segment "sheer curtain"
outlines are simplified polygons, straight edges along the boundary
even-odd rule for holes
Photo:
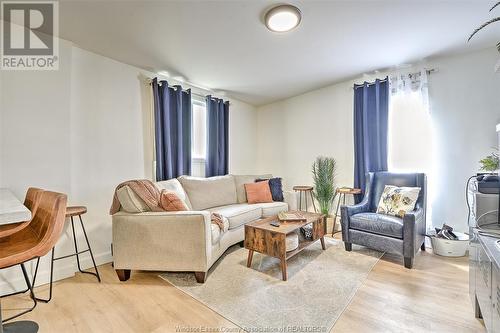
[[[397,73],[389,76],[390,84],[389,129],[389,142],[388,163],[390,171],[401,172],[423,172],[427,174],[428,187],[428,221],[431,221],[432,204],[434,167],[433,162],[434,154],[433,143],[433,132],[429,102],[427,74],[426,70],[409,73]]]

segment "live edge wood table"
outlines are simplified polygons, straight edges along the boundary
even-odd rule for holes
[[[280,259],[283,281],[287,281],[287,260],[299,253],[304,249],[318,240],[321,240],[322,249],[326,250],[324,239],[326,232],[326,216],[323,214],[304,212],[300,212],[306,219],[306,221],[296,222],[281,222],[279,227],[272,226],[270,223],[278,220],[277,216],[261,219],[245,225],[245,237],[244,244],[245,248],[249,250],[248,254],[247,267],[251,267],[252,260],[254,251]],[[286,252],[286,235],[295,232],[300,232],[298,229],[312,223],[312,239],[300,241],[297,249]]]

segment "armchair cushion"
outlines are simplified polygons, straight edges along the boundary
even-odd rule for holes
[[[377,213],[390,215],[399,217],[403,218],[405,214],[414,210],[420,191],[420,187],[399,187],[390,185],[386,185],[380,199],[377,210]]]
[[[393,216],[367,212],[368,213],[361,213],[351,216],[350,221],[350,228],[358,230],[381,235],[401,239],[403,239],[403,219]]]

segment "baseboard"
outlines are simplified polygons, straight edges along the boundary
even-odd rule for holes
[[[26,289],[26,284],[22,274],[21,268],[18,265],[18,268],[12,268],[13,270],[18,269],[19,273],[15,278],[3,279],[0,282],[0,295],[3,295]],[[74,276],[78,270],[76,261],[76,257],[72,263],[70,259],[55,262],[54,271],[54,281],[60,280]],[[50,259],[45,258],[41,260],[39,270],[37,274],[36,286],[48,284],[50,280]],[[107,251],[94,256],[97,265],[101,265],[112,262],[112,256],[110,251]],[[86,270],[94,266],[89,254],[82,254],[80,262],[82,269]],[[36,262],[35,260],[25,265],[28,271],[28,274],[31,280],[35,269]],[[14,272],[8,275],[16,274]]]

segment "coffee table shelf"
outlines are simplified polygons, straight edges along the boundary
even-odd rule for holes
[[[304,249],[320,239],[323,250],[325,250],[324,236],[326,233],[326,215],[306,212],[301,212],[307,220],[299,222],[282,222],[279,227],[270,226],[270,222],[279,221],[277,216],[261,219],[245,225],[245,240],[244,242],[245,248],[249,250],[247,264],[247,268],[251,266],[254,251],[280,259],[283,279],[285,282],[287,279],[287,270],[286,261],[299,253]],[[286,252],[286,235],[295,232],[308,224],[312,224],[312,240],[305,240],[300,242],[298,248],[292,251]]]

